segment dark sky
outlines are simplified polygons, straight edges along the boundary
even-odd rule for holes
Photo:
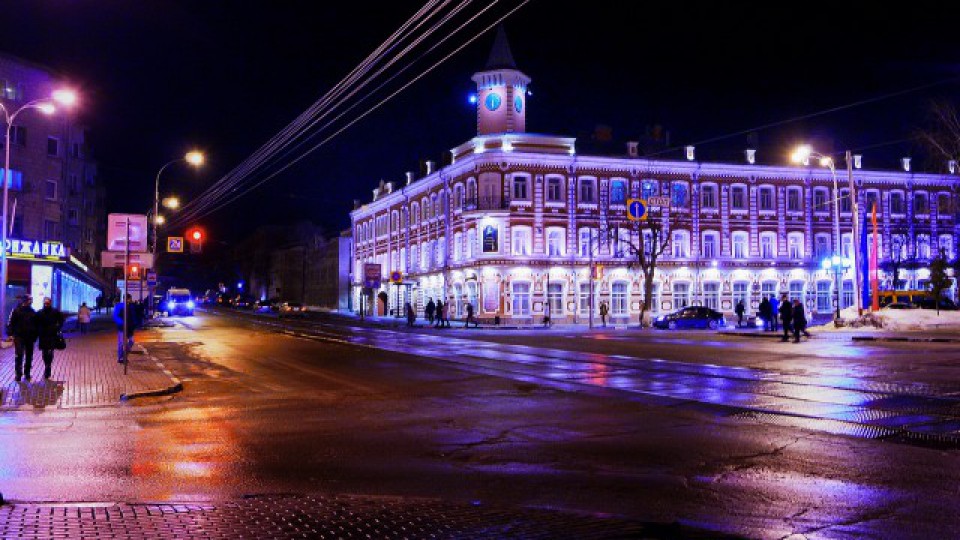
[[[611,0],[576,2],[532,0],[505,24],[517,63],[533,80],[527,123],[529,131],[588,137],[597,124],[609,125],[617,142],[635,138],[651,124],[664,124],[676,145],[699,141],[957,76],[958,41],[951,19],[933,4],[911,3],[889,11],[872,4],[861,7],[806,3],[806,9],[787,14],[781,6],[759,7],[716,2],[626,2]],[[191,0],[9,0],[4,3],[0,50],[55,68],[73,80],[83,93],[83,120],[91,126],[111,211],[142,211],[151,204],[153,178],[159,166],[197,144],[209,154],[210,165],[197,174],[175,167],[163,175],[164,190],[194,196],[236,165],[323,94],[420,6],[418,2],[327,2]],[[334,229],[346,226],[352,198],[368,199],[380,179],[399,179],[423,159],[440,160],[442,153],[475,135],[475,113],[465,98],[472,88],[470,76],[484,64],[493,38],[491,32],[300,164],[237,203],[203,220],[211,235],[232,240],[259,224],[307,218]],[[893,168],[902,155],[921,153],[912,143],[883,144],[909,137],[923,123],[929,99],[958,93],[956,81],[879,102],[758,132],[760,160],[779,163],[793,141],[816,140],[822,150],[863,149],[867,167]],[[748,139],[740,136],[698,147],[698,158],[737,161]],[[503,0],[492,12],[503,13],[518,0]]]

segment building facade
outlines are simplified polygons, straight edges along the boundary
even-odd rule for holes
[[[98,179],[96,165],[91,156],[86,129],[78,123],[69,109],[48,116],[30,108],[18,115],[11,130],[10,150],[12,175],[9,186],[9,210],[12,223],[8,253],[10,257],[8,303],[14,302],[18,294],[33,291],[36,303],[42,301],[38,293],[52,297],[57,307],[72,312],[84,301],[92,305],[105,287],[99,275],[99,254],[105,241],[105,192]],[[59,77],[49,69],[0,53],[0,101],[11,113],[34,100],[48,99],[59,84]]]
[[[874,245],[872,231],[863,232],[865,243],[854,245],[852,199],[857,201],[859,223],[870,222],[869,208],[877,207],[880,264],[910,260],[899,272],[899,288],[924,288],[929,274],[923,266],[942,249],[950,259],[956,258],[958,176],[870,170],[854,168],[852,198],[846,177],[837,184],[830,170],[816,166],[757,166],[751,150],[742,164],[697,162],[690,147],[685,162],[636,158],[636,144],[629,144],[623,157],[578,155],[574,138],[525,133],[526,87],[530,79],[516,69],[504,36],[499,33],[486,69],[472,77],[477,84],[477,137],[451,150],[452,163],[417,180],[409,172],[404,182],[381,183],[370,202],[356,207],[352,213],[352,307],[364,306],[368,314],[390,314],[410,301],[420,313],[428,299],[449,301],[456,317],[462,317],[469,302],[480,316],[522,323],[539,321],[548,305],[553,322],[586,322],[605,301],[614,322],[636,321],[644,298],[643,277],[628,246],[638,244],[637,232],[628,225],[627,200],[665,198],[669,201],[658,214],[670,246],[658,262],[649,310],[654,315],[697,303],[729,313],[740,300],[754,313],[762,297],[785,294],[804,302],[810,313],[829,314],[837,296],[843,308],[855,303],[854,268],[824,269],[823,261],[836,255],[868,257]],[[376,291],[363,287],[367,266],[378,265],[382,277],[400,271],[403,283],[393,285],[385,279]],[[880,271],[881,288],[893,288],[891,273]],[[834,205],[839,204],[839,228]]]

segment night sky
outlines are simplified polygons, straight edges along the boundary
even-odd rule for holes
[[[915,3],[884,11],[876,4],[854,7],[805,3],[806,9],[789,14],[780,7],[759,8],[711,2],[532,1],[507,20],[506,28],[518,66],[533,79],[527,124],[530,131],[590,138],[598,124],[611,128],[614,152],[656,123],[669,130],[673,147],[693,143],[931,83],[941,83],[924,90],[757,132],[760,162],[783,163],[791,143],[812,140],[821,151],[862,151],[867,168],[894,168],[901,156],[913,155],[919,168],[923,150],[908,139],[924,123],[929,99],[958,93],[958,49],[954,22],[938,8]],[[108,189],[110,211],[144,211],[152,202],[153,177],[161,165],[196,145],[209,153],[210,165],[198,173],[175,167],[163,175],[164,191],[193,197],[239,163],[332,86],[417,9],[421,3],[180,0],[8,0],[4,3],[0,50],[54,68],[77,85],[83,96],[82,119],[92,128],[94,152]],[[444,152],[475,135],[475,113],[465,98],[472,89],[471,75],[484,65],[493,37],[492,31],[301,163],[238,202],[202,220],[212,236],[231,243],[258,225],[309,219],[334,231],[347,225],[353,198],[368,200],[380,179],[398,180],[425,158],[440,161]],[[748,135],[697,146],[698,159],[740,161]],[[518,0],[504,0],[490,12],[504,14]],[[451,42],[461,44],[473,31]],[[680,157],[679,149],[662,157]]]

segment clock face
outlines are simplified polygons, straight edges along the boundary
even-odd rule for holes
[[[499,108],[501,104],[502,100],[499,94],[495,93],[491,93],[487,95],[485,101],[485,105],[489,111],[493,111]]]
[[[514,106],[517,113],[521,113],[523,106],[523,100],[520,96],[516,96],[514,100]]]

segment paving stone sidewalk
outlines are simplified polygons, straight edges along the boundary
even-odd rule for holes
[[[43,363],[39,349],[35,351],[32,369],[32,381],[14,382],[14,347],[0,350],[0,411],[99,406],[119,403],[122,396],[131,397],[175,391],[181,383],[147,354],[131,354],[128,375],[123,374],[123,365],[116,361],[116,334],[101,324],[101,329],[82,336],[77,333],[66,333],[67,350],[55,351],[51,380],[43,381]]]
[[[315,495],[311,496],[267,496],[213,503],[101,504],[16,504],[0,507],[0,538],[57,539],[109,538],[114,539],[196,538],[211,539],[377,538],[432,539],[576,539],[580,540],[618,538],[732,538],[675,524],[650,524],[604,516],[592,516],[545,510],[495,508],[482,505],[454,504],[435,500],[380,497]]]

